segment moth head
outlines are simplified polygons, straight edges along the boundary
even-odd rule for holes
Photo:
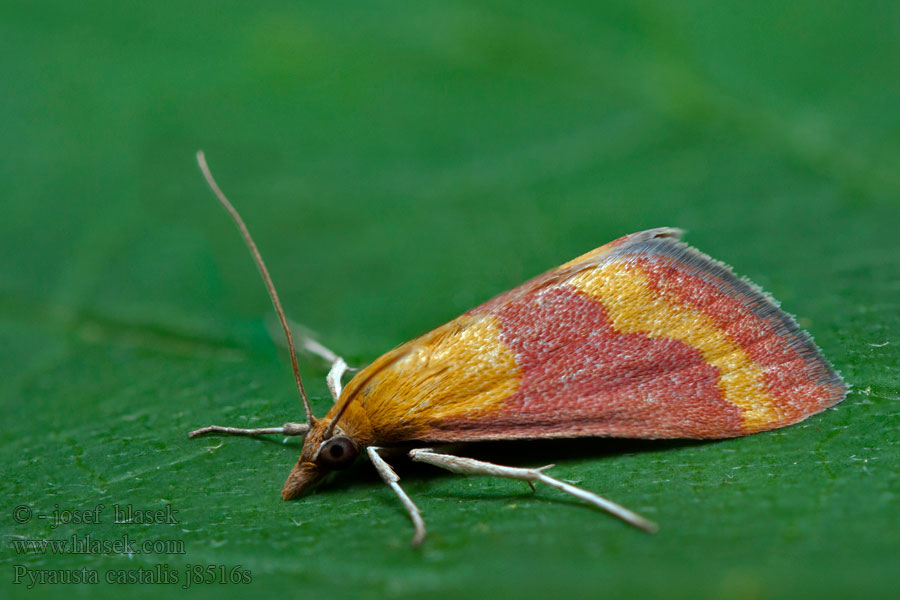
[[[330,438],[324,440],[323,435],[328,424],[324,419],[316,423],[304,442],[303,451],[298,461],[293,468],[282,488],[282,496],[284,500],[290,500],[298,497],[311,488],[330,472],[348,468],[360,453],[361,445],[337,428]]]
[[[322,470],[342,470],[348,468],[359,454],[359,450],[355,443],[349,437],[342,435],[336,435],[320,444],[317,453],[314,458],[315,464]]]

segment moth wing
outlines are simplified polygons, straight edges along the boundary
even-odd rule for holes
[[[738,436],[792,424],[841,401],[847,389],[811,339],[773,299],[748,280],[736,277],[729,268],[681,242],[678,229],[653,229],[620,238],[502,294],[446,324],[387,353],[358,374],[347,386],[342,399],[362,407],[376,443],[600,436],[643,438],[718,438]]]

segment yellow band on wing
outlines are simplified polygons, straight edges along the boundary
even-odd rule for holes
[[[780,410],[765,389],[762,372],[741,346],[733,340],[708,316],[691,307],[680,303],[673,297],[651,289],[648,278],[639,266],[620,260],[615,260],[575,276],[568,283],[580,291],[602,302],[615,329],[624,333],[642,333],[650,337],[676,339],[698,350],[705,361],[717,368],[720,374],[718,386],[725,400],[741,409],[744,427],[749,431],[757,431],[782,417]]]
[[[517,390],[521,374],[513,351],[503,342],[497,317],[487,314],[465,315],[395,350],[366,369],[378,369],[380,361],[398,352],[406,354],[379,374],[377,393],[368,398],[368,389],[361,390],[362,400],[373,424],[385,423],[398,424],[413,431],[427,426],[431,422],[463,417],[470,418],[502,408],[502,402]]]

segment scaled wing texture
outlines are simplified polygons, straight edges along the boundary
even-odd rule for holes
[[[506,292],[446,324],[382,356],[357,375],[345,390],[364,410],[379,443],[407,441],[466,441],[500,439],[605,436],[640,438],[722,438],[739,436],[789,425],[842,401],[847,388],[810,338],[773,299],[749,281],[735,276],[729,268],[681,242],[679,229],[653,229],[620,238]]]

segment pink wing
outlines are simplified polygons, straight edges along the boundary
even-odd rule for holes
[[[845,386],[806,333],[757,286],[734,275],[729,268],[679,241],[679,230],[655,229],[626,236],[559,267],[489,301],[436,330],[393,350],[362,371],[347,388],[367,414],[377,442],[490,440],[495,439],[600,436],[650,438],[717,438],[738,436],[792,424],[843,400]]]

